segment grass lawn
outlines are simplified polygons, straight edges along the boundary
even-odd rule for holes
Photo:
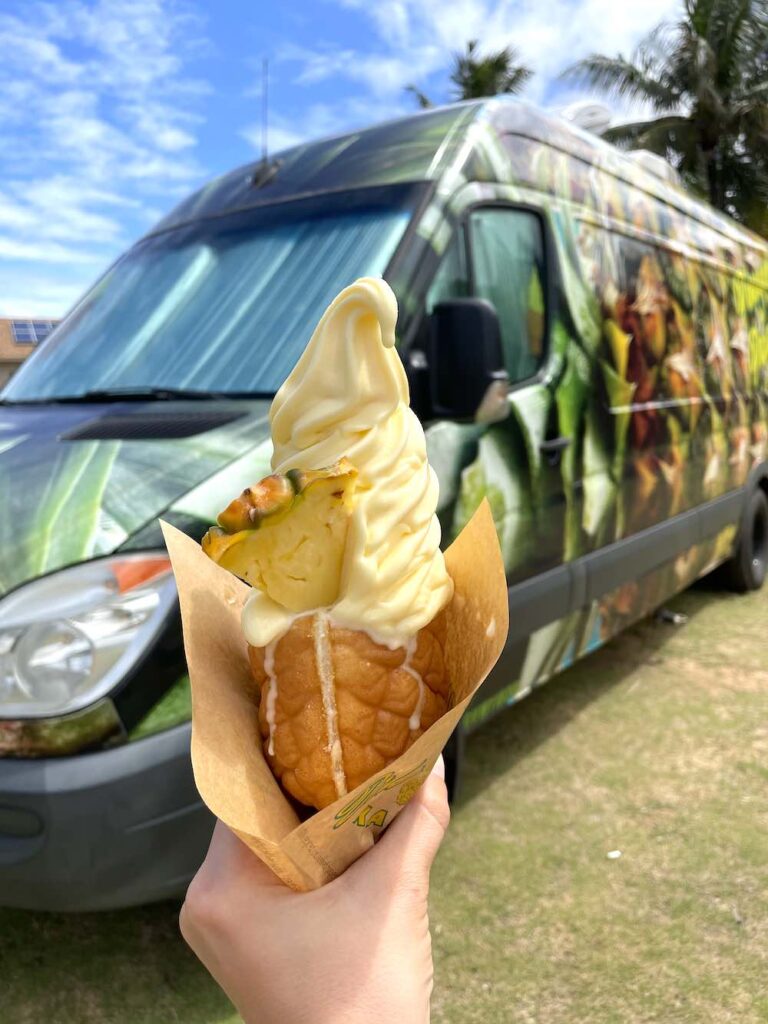
[[[739,598],[696,587],[672,603],[691,617],[684,627],[647,620],[489,724],[469,739],[466,784],[434,873],[432,912],[437,976],[433,1018],[436,1023],[662,1024],[750,1024],[768,1019],[768,593]],[[165,905],[97,916],[62,916],[0,910],[0,1022],[63,1024],[234,1024],[238,1018],[182,944],[176,930],[176,907]]]

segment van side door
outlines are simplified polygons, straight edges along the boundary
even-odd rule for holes
[[[547,360],[551,322],[552,248],[543,217],[535,210],[495,202],[470,208],[450,245],[427,296],[427,314],[447,298],[480,297],[491,303],[498,315],[508,388],[490,390],[471,423],[443,419],[427,427],[430,460],[438,473],[441,488],[440,515],[446,541],[458,533],[484,498],[488,498],[495,520],[510,585],[562,564],[565,554],[565,496],[560,462],[570,440],[556,437],[557,412],[547,378]]]

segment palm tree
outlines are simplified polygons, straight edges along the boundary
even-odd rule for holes
[[[519,62],[519,54],[511,45],[489,53],[484,58],[477,54],[477,40],[468,41],[465,53],[454,54],[450,78],[456,87],[455,94],[457,99],[471,99],[502,94],[518,94],[533,74],[532,70]]]
[[[593,54],[564,72],[614,96],[645,102],[653,116],[610,128],[603,136],[625,147],[649,149],[671,160],[688,184],[708,196],[711,203],[759,230],[768,233],[768,0],[684,0],[683,16],[677,23],[660,25],[641,42],[631,59]]]
[[[483,56],[479,55],[477,39],[466,43],[466,51],[453,54],[450,78],[455,87],[452,98],[458,100],[466,100],[501,94],[517,94],[533,75],[533,71],[519,61],[519,54],[514,47],[508,46]],[[408,85],[405,90],[414,95],[420,107],[427,108],[433,105],[429,97],[415,85]]]
[[[411,93],[414,97],[419,107],[423,109],[431,108],[434,105],[430,98],[421,90],[413,84],[410,84],[405,87],[405,91]]]

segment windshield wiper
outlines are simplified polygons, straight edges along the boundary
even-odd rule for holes
[[[45,398],[2,400],[0,404],[8,405],[45,404],[77,404],[142,401],[201,400],[273,399],[274,393],[254,391],[214,391],[168,387],[137,386],[136,387],[92,389],[77,395],[55,395]]]
[[[91,389],[80,395],[55,398],[58,402],[82,402],[147,401],[196,400],[211,400],[244,397],[260,398],[266,396],[260,393],[215,391],[159,386],[139,386],[137,387]]]

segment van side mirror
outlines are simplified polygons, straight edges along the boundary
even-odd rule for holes
[[[485,299],[475,298],[446,300],[436,305],[431,316],[428,360],[430,369],[430,396],[433,413],[440,416],[462,419],[475,417],[491,383],[505,377],[500,326],[497,313],[493,305]]]

